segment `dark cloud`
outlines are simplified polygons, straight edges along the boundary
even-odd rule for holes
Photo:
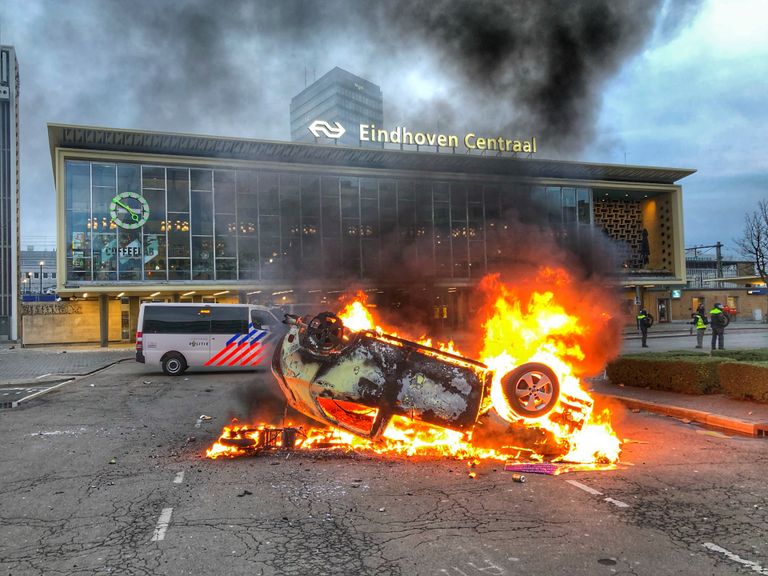
[[[383,86],[387,123],[399,123],[458,132],[464,128],[496,134],[536,135],[545,155],[570,154],[591,140],[601,87],[651,34],[658,0],[636,3],[605,0],[536,2],[517,0],[439,0],[431,2],[331,0],[231,1],[189,0],[159,3],[153,0],[56,2],[41,0],[17,3],[5,23],[5,41],[16,45],[21,70],[22,90],[23,220],[33,204],[50,204],[53,192],[45,127],[47,121],[274,139],[289,139],[289,100],[304,87],[306,69],[311,80],[338,65]],[[403,89],[405,79],[416,72],[424,86],[446,86],[444,93]],[[42,217],[52,224],[53,212]]]

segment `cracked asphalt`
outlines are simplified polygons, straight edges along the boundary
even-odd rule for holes
[[[128,361],[78,380],[18,408],[0,411],[0,575],[173,575],[188,574],[450,576],[553,575],[768,574],[768,500],[766,439],[731,437],[658,415],[628,412],[616,405],[615,428],[626,442],[620,470],[544,476],[527,474],[527,483],[515,483],[500,463],[482,462],[474,480],[468,477],[466,463],[455,460],[393,457],[366,454],[284,453],[234,460],[208,460],[200,456],[232,416],[247,422],[249,413],[268,401],[262,392],[269,375],[249,373],[190,373],[175,380]]]

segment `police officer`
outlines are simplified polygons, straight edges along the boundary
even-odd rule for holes
[[[692,323],[696,330],[697,343],[696,348],[703,348],[703,339],[708,321],[706,317],[704,307],[700,304],[695,313],[692,314]]]
[[[711,349],[715,351],[716,347],[720,349],[724,349],[724,330],[727,323],[728,322],[722,309],[721,303],[715,303],[713,309],[709,311],[710,317],[710,323],[712,327],[712,332]]]
[[[647,332],[651,322],[650,318],[647,313],[646,309],[641,309],[637,317],[637,325],[641,332],[642,343],[642,347],[647,347]]]

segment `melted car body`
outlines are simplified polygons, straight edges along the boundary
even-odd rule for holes
[[[290,405],[311,418],[340,427],[362,437],[377,438],[382,434],[393,415],[401,415],[429,424],[462,431],[471,430],[480,415],[490,407],[490,390],[493,372],[482,363],[393,336],[369,331],[347,332],[339,318],[330,313],[323,313],[307,322],[295,316],[285,316],[289,331],[278,345],[273,358],[273,371]],[[532,410],[520,417],[542,416],[556,404],[559,388],[555,375],[544,365],[531,364],[531,369],[510,381],[508,394],[518,413],[526,411],[526,405]],[[549,392],[544,403],[535,389]]]

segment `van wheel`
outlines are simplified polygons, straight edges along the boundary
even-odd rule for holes
[[[165,355],[161,361],[162,370],[166,375],[175,376],[181,375],[187,368],[187,364],[183,355],[179,353],[173,352]]]

